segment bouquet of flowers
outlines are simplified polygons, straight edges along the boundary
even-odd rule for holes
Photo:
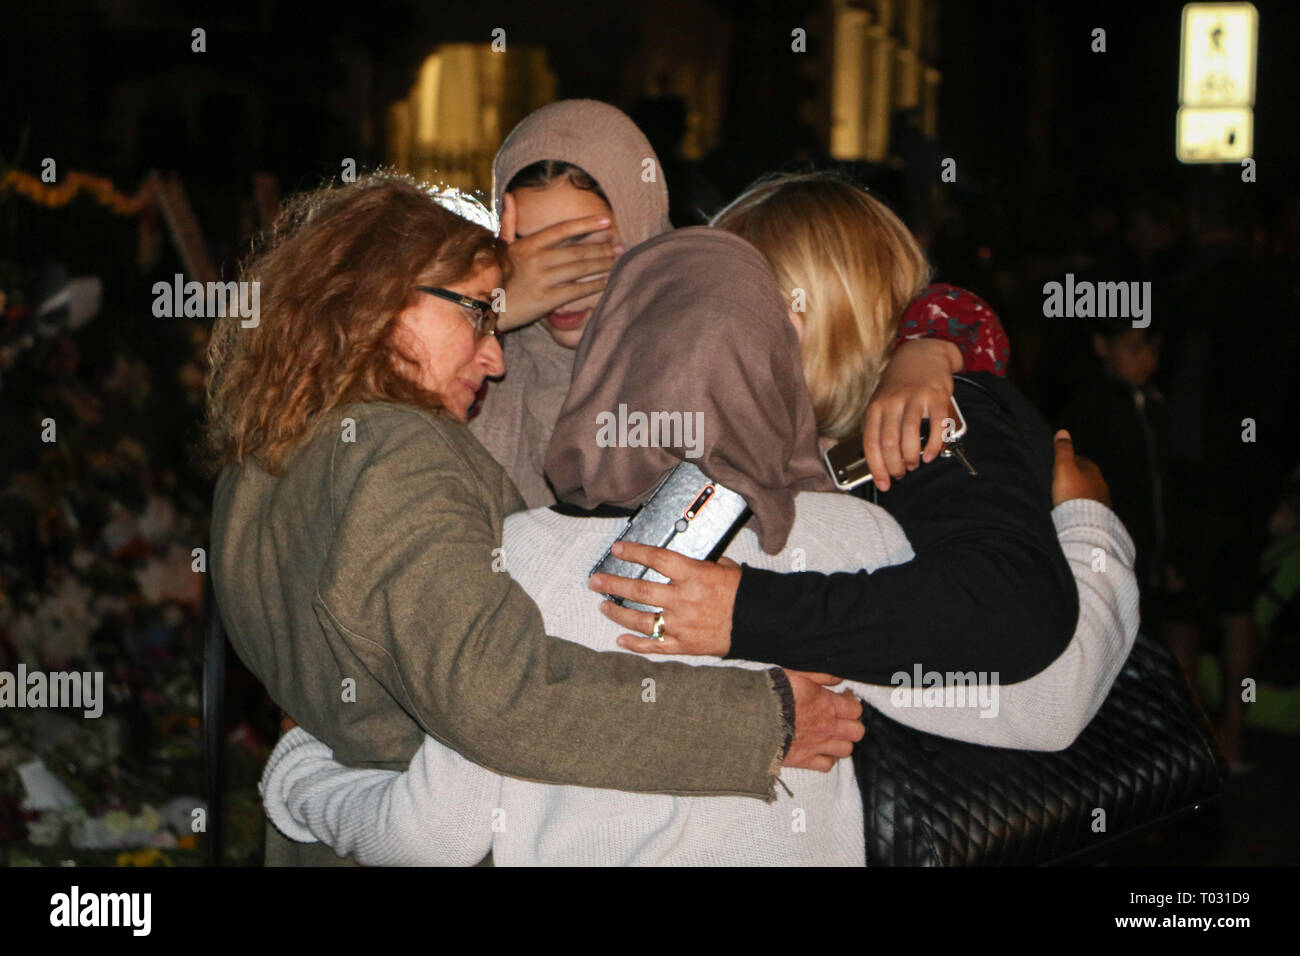
[[[189,466],[201,405],[203,328],[180,322],[142,347],[124,345],[115,333],[133,318],[116,314],[78,330],[65,329],[5,368],[0,386],[0,423],[15,445],[0,476],[0,671],[94,674],[104,690],[98,717],[73,709],[5,706],[0,712],[0,863],[193,864],[206,862],[207,813],[200,745],[201,598],[206,562],[208,486]],[[258,734],[246,725],[235,734],[235,818],[228,822],[232,859],[254,863],[260,853],[262,815],[253,784],[267,749]],[[18,268],[0,262],[0,341],[31,317]]]

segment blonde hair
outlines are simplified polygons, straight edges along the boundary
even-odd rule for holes
[[[712,225],[745,238],[764,255],[794,307],[803,291],[802,366],[812,399],[820,434],[841,439],[861,429],[866,407],[892,351],[903,311],[926,287],[932,269],[909,230],[887,206],[837,175],[825,173],[779,174],[755,183],[713,218]]]

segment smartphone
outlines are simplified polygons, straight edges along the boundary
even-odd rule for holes
[[[845,492],[872,480],[860,433],[842,441],[828,449],[824,454],[825,464],[837,488]],[[967,424],[954,397],[951,402],[956,417],[954,421],[955,430],[944,438],[945,443],[955,442],[966,434]],[[921,444],[923,448],[929,438],[930,419],[923,419],[921,423]]]
[[[647,501],[638,509],[616,541],[631,541],[668,549],[698,560],[712,560],[720,556],[733,536],[748,516],[748,507],[742,496],[711,479],[695,463],[684,461],[673,469],[660,483]],[[669,580],[654,569],[616,558],[608,549],[590,573],[601,573],[664,583]],[[656,611],[660,609],[607,594],[612,601],[633,609]]]

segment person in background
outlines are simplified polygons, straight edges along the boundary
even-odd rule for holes
[[[1177,622],[1166,632],[1188,674],[1198,675],[1202,643],[1219,649],[1225,703],[1218,722],[1219,739],[1230,764],[1237,771],[1250,767],[1243,750],[1246,680],[1254,678],[1258,636],[1251,609],[1258,590],[1258,557],[1265,547],[1268,518],[1300,440],[1300,420],[1293,414],[1300,380],[1293,372],[1300,353],[1300,335],[1289,318],[1298,306],[1286,288],[1287,275],[1250,244],[1254,194],[1203,181],[1186,195],[1186,254],[1181,275],[1169,288],[1153,287],[1154,322],[1161,323],[1164,341],[1157,379],[1169,406],[1170,501],[1177,502],[1170,543],[1180,577],[1170,583],[1185,595],[1196,623]],[[1241,317],[1250,317],[1250,334],[1242,334]]]
[[[1167,415],[1164,397],[1150,384],[1159,364],[1161,339],[1151,328],[1134,328],[1130,321],[1122,320],[1102,323],[1091,336],[1091,346],[1098,363],[1095,376],[1083,385],[1062,414],[1061,425],[1071,433],[1077,451],[1096,462],[1107,480],[1113,507],[1132,535],[1137,551],[1137,571],[1144,602],[1143,621],[1152,630],[1159,625],[1158,608],[1172,570],[1167,566],[1169,521]]]
[[[1300,467],[1296,467],[1290,474],[1268,523],[1269,542],[1260,560],[1262,588],[1255,602],[1254,619],[1260,633],[1259,690],[1258,704],[1251,713],[1252,723],[1291,733],[1300,733]]]
[[[1241,696],[1241,681],[1248,677],[1256,643],[1255,628],[1245,612],[1214,612],[1210,602],[1222,601],[1229,591],[1213,581],[1224,576],[1254,578],[1251,569],[1234,566],[1215,570],[1201,551],[1200,523],[1184,514],[1170,475],[1170,422],[1165,397],[1152,383],[1160,364],[1162,337],[1151,327],[1135,329],[1129,320],[1103,322],[1090,338],[1098,372],[1078,392],[1062,414],[1062,425],[1072,432],[1078,451],[1096,462],[1107,478],[1114,509],[1131,532],[1137,549],[1136,565],[1142,592],[1142,623],[1148,632],[1160,635],[1177,655],[1187,681],[1195,688],[1199,680],[1200,654],[1205,632],[1222,624],[1223,706],[1219,729],[1224,751],[1233,769],[1242,769],[1241,740],[1245,705]],[[1249,543],[1238,539],[1235,545],[1240,562],[1248,561]]]

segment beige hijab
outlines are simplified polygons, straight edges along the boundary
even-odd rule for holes
[[[623,244],[629,248],[671,228],[668,218],[669,201],[667,187],[657,155],[642,132],[630,118],[615,106],[595,100],[576,99],[554,102],[532,113],[516,126],[497,153],[493,165],[493,192],[498,216],[502,213],[504,192],[511,179],[527,166],[543,160],[557,160],[577,165],[594,178],[610,202]]]
[[[522,168],[542,160],[561,160],[581,167],[595,179],[610,202],[623,244],[629,248],[669,229],[667,188],[657,155],[634,122],[616,107],[594,100],[563,100],[539,109],[517,124],[495,156],[493,190],[498,215],[502,212],[505,187]],[[543,457],[571,379],[575,352],[556,343],[540,322],[502,336],[507,369],[504,379],[490,384],[481,412],[469,423],[473,433],[510,475],[529,507],[546,506],[556,501],[543,472]]]
[[[651,239],[620,259],[577,351],[573,381],[557,422],[546,459],[546,471],[561,500],[589,508],[601,504],[632,506],[640,504],[660,479],[692,450],[682,447],[602,447],[601,426],[611,415],[631,421],[633,413],[678,412],[703,424],[695,463],[711,477],[742,495],[750,506],[762,548],[773,555],[784,546],[794,519],[794,493],[800,489],[834,491],[819,455],[814,415],[801,369],[798,340],[781,295],[763,257],[735,234],[694,226]]]

